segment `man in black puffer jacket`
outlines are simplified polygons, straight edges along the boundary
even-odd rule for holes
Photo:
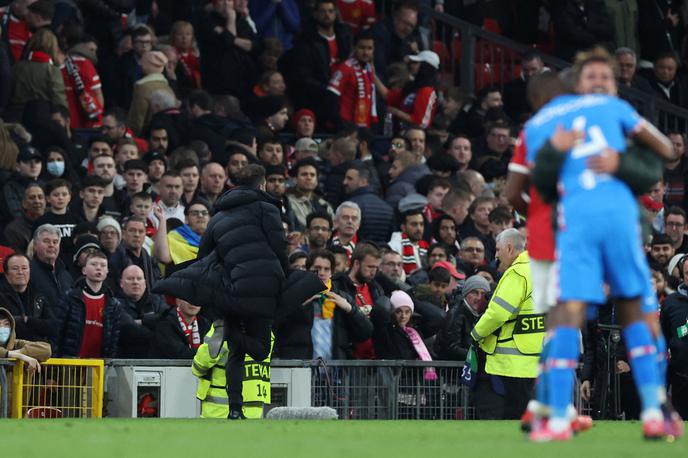
[[[224,310],[225,318],[224,334],[230,348],[230,356],[226,367],[231,419],[242,418],[242,388],[245,354],[248,353],[256,361],[264,360],[269,354],[271,329],[282,284],[285,280],[289,266],[287,256],[287,242],[280,216],[279,203],[265,192],[265,169],[258,165],[249,165],[238,173],[235,180],[238,186],[220,197],[215,205],[216,213],[211,220],[201,241],[198,254],[199,260],[214,251],[224,268],[228,290],[226,294],[230,300],[231,310]]]

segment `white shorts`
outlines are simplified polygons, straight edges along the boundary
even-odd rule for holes
[[[546,313],[557,304],[558,293],[557,280],[557,263],[552,261],[543,261],[530,259],[530,263],[533,291],[532,295],[534,306],[534,311],[539,314]]]

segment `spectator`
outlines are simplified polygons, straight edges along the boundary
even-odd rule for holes
[[[37,150],[29,146],[24,148],[18,155],[14,173],[3,185],[3,207],[2,211],[4,221],[9,221],[23,214],[22,202],[26,188],[32,183],[41,184],[39,178],[42,167],[41,155]]]
[[[207,144],[211,151],[213,160],[223,164],[227,162],[223,133],[227,125],[227,120],[212,112],[212,107],[213,99],[206,91],[200,90],[192,92],[189,97],[188,102],[189,111],[192,119],[188,134],[189,138],[201,140]]]
[[[442,201],[442,211],[452,217],[456,225],[459,226],[464,222],[466,217],[468,214],[468,208],[474,199],[474,195],[470,192],[466,190],[457,188],[453,188],[445,195]]]
[[[488,120],[500,115],[503,111],[504,104],[501,90],[496,86],[486,86],[477,93],[476,100],[469,110],[463,115],[460,114],[457,123],[458,127],[454,131],[455,134],[462,134],[466,135],[470,138],[482,137],[485,133],[485,125]]]
[[[373,70],[371,65],[374,57],[374,38],[371,32],[365,31],[357,35],[354,44],[353,56],[337,66],[328,85],[328,91],[334,94],[335,103],[332,104],[330,118],[334,120],[336,127],[343,121],[362,127],[371,128],[378,121],[377,112]]]
[[[143,156],[143,159],[146,163],[148,167],[147,174],[150,185],[150,190],[158,194],[159,194],[158,186],[160,181],[167,169],[167,161],[164,154],[153,149]]]
[[[116,297],[121,306],[121,319],[122,323],[121,330],[120,349],[122,357],[144,358],[149,357],[149,349],[155,328],[162,315],[169,309],[160,296],[151,293],[147,290],[143,271],[137,266],[132,265],[124,269],[121,276],[120,287],[120,294]]]
[[[34,225],[44,215],[46,208],[45,194],[41,186],[37,183],[32,183],[26,188],[22,202],[22,214],[5,227],[4,236],[8,246],[18,251],[25,252],[29,244],[32,231]]]
[[[681,207],[672,206],[667,209],[664,216],[665,220],[665,233],[671,240],[675,253],[688,253],[688,235],[685,234],[687,220],[685,211]]]
[[[281,96],[266,96],[258,99],[255,103],[254,113],[255,123],[259,131],[267,135],[275,135],[281,131],[286,127],[289,117],[286,99]]]
[[[308,245],[303,247],[306,252],[310,252],[316,250],[321,250],[325,248],[333,232],[333,221],[331,216],[326,212],[320,211],[322,212],[314,212],[308,215],[307,219],[306,234]]]
[[[41,292],[49,302],[49,306],[52,310],[56,310],[58,300],[62,298],[64,294],[72,285],[72,278],[66,269],[64,262],[59,259],[61,238],[59,229],[49,224],[45,224],[40,226],[34,231],[33,240],[34,255],[31,262],[31,280],[37,290]]]
[[[163,214],[166,219],[175,218],[183,222],[186,213],[185,208],[181,201],[183,186],[181,176],[175,171],[166,171],[163,175],[157,187],[159,192],[160,200],[153,206],[154,212],[153,224],[157,226],[157,216],[154,211],[156,207],[161,209]]]
[[[286,219],[290,230],[295,227],[295,217],[290,205],[289,200],[286,196],[286,167],[282,164],[272,166],[269,165],[265,167],[266,171],[266,192],[280,203],[281,212],[283,217],[283,221]]]
[[[674,52],[658,54],[654,62],[654,70],[649,82],[656,96],[679,106],[685,107],[688,102],[688,89],[684,81],[677,72],[679,64],[678,58]]]
[[[102,179],[105,186],[104,188],[103,199],[101,206],[105,214],[119,219],[122,215],[122,208],[125,202],[125,198],[126,192],[115,188],[115,180],[117,177],[117,172],[115,159],[111,156],[105,155],[101,155],[95,157],[92,161],[93,175]]]
[[[203,85],[206,90],[214,94],[229,94],[239,98],[245,97],[250,92],[251,84],[257,77],[255,65],[251,55],[257,48],[256,36],[247,19],[238,14],[233,3],[223,1],[213,2],[210,12],[203,16],[199,22],[198,35],[201,62],[200,66]]]
[[[294,160],[298,161],[306,156],[299,157],[296,153],[300,150],[295,146],[298,146],[300,140],[304,138],[311,141],[308,143],[302,143],[302,145],[309,145],[316,144],[315,151],[311,151],[316,155],[318,151],[317,143],[312,140],[316,127],[316,120],[315,113],[307,108],[303,108],[295,112],[292,116],[292,123],[296,132],[296,136],[300,139],[295,144]],[[300,151],[310,151],[310,149],[303,149]]]
[[[132,130],[137,135],[141,135],[149,124],[153,115],[150,99],[151,95],[156,91],[165,90],[171,95],[174,94],[162,72],[169,61],[163,52],[157,51],[149,51],[142,55],[139,62],[142,72],[142,77],[135,82],[131,104],[129,110],[127,123]]]
[[[335,214],[334,225],[334,233],[331,242],[332,246],[339,246],[344,247],[347,259],[347,263],[358,242],[358,233],[361,222],[361,209],[356,203],[349,201],[345,201],[337,207]]]
[[[688,318],[688,263],[684,262],[682,266],[681,278],[682,282],[678,287],[677,291],[667,297],[660,313],[660,320],[663,333],[667,341],[671,358],[669,362],[668,373],[668,382],[672,389],[672,403],[681,416],[688,415],[688,398],[686,394],[685,387],[688,382],[688,378],[685,374],[685,368],[688,363],[688,352],[686,346],[686,325]]]
[[[437,109],[437,94],[436,90],[440,61],[439,57],[434,51],[423,51],[417,54],[406,56],[409,62],[410,72],[414,78],[401,89],[394,89],[388,90],[380,81],[376,81],[377,86],[388,107],[387,112],[392,114],[403,126],[416,125],[425,130],[431,125]]]
[[[171,39],[171,43],[178,54],[182,70],[187,79],[192,82],[194,88],[201,88],[201,76],[199,55],[195,45],[194,29],[192,24],[186,21],[176,21],[173,25],[170,33]]]
[[[391,83],[386,70],[391,63],[403,61],[404,57],[419,52],[420,40],[417,28],[418,22],[418,3],[414,1],[403,1],[396,5],[392,16],[374,25],[372,29],[375,39],[375,57],[374,61],[377,74],[384,84]]]
[[[116,358],[121,320],[121,305],[104,284],[108,274],[108,264],[107,257],[101,252],[95,252],[88,255],[85,265],[82,270],[84,277],[77,281],[72,288],[67,291],[58,308],[57,317],[60,324],[59,355],[85,358]]]
[[[331,168],[327,174],[324,182],[325,198],[333,207],[338,206],[344,199],[346,191],[343,186],[343,182],[346,174],[356,156],[357,149],[355,142],[347,138],[337,138],[330,146],[328,157]]]
[[[114,155],[110,138],[104,135],[102,136],[95,135],[89,139],[87,157],[82,162],[80,172],[83,176],[91,174],[93,165],[92,162],[97,156],[106,155],[114,157]]]
[[[358,35],[363,30],[367,29],[375,24],[376,20],[375,3],[371,0],[337,0],[337,6],[342,22],[350,27],[354,35]]]
[[[275,96],[284,96],[286,92],[286,84],[283,76],[279,71],[273,70],[268,70],[261,75],[258,82],[254,87],[252,92],[256,97]]]
[[[87,257],[92,253],[97,252],[103,253],[103,250],[101,246],[97,235],[89,234],[78,234],[72,239],[73,245],[73,255],[67,264],[69,271],[74,279],[82,276],[82,270],[86,262]]]
[[[130,138],[129,131],[127,124],[127,112],[119,107],[113,107],[106,111],[103,118],[101,128],[102,135],[110,139],[111,142],[117,142],[124,138]]]
[[[52,353],[50,345],[45,342],[34,342],[18,339],[15,333],[15,321],[12,315],[4,308],[0,308],[0,354],[5,358],[14,358],[28,365],[29,372],[40,371],[40,363],[49,359]]]
[[[142,68],[141,61],[144,55],[148,52],[152,51],[155,40],[154,32],[145,25],[139,25],[132,30],[131,35],[131,39],[132,47],[118,58],[114,67],[113,75],[106,79],[105,93],[108,106],[117,106],[126,110],[131,106],[136,82],[145,76]],[[108,72],[104,72],[103,76],[109,76]]]
[[[681,39],[684,35],[685,25],[680,12],[681,5],[670,1],[662,0],[638,0],[638,26],[641,58],[650,61],[655,61],[658,55],[668,52],[675,52],[679,50]]]
[[[301,232],[307,227],[306,222],[307,215],[317,211],[324,211],[334,218],[334,213],[329,203],[315,194],[315,192],[318,182],[318,173],[317,162],[311,158],[307,158],[296,163],[292,170],[296,177],[295,186],[291,191],[286,194],[296,219],[296,225],[295,230]]]
[[[468,276],[476,275],[478,267],[485,264],[485,248],[483,242],[477,237],[464,237],[461,242],[461,248],[459,253],[460,257],[458,264],[458,268]]]
[[[249,0],[249,8],[258,33],[263,38],[277,38],[286,52],[292,48],[293,35],[300,31],[301,27],[298,2],[295,0],[284,0],[279,2],[275,2],[270,0]]]
[[[416,287],[420,285],[428,284],[426,289],[433,289],[432,294],[435,295],[436,291],[433,287],[433,281],[429,274],[435,268],[437,263],[446,263],[450,259],[450,255],[448,251],[445,247],[436,243],[429,246],[427,250],[426,260],[424,268],[417,270],[407,277],[407,283]],[[436,305],[445,305],[443,300],[444,289],[446,289],[450,280],[450,274],[449,269],[443,268],[447,272],[446,279],[447,284],[442,289],[442,295],[437,294],[435,301]],[[419,299],[418,290],[416,290],[415,297]],[[460,276],[457,271],[456,276]],[[466,279],[464,275],[462,279]]]
[[[393,359],[433,361],[423,339],[434,336],[441,327],[445,314],[432,305],[421,301],[414,301],[407,293],[397,290],[392,293],[390,301],[392,308],[374,307],[371,316],[374,326],[373,338],[376,354],[382,359]],[[429,381],[438,379],[433,368],[429,368],[424,371],[423,379]],[[415,322],[411,325],[412,318]]]
[[[385,202],[393,208],[396,208],[400,200],[407,195],[415,193],[415,184],[422,176],[430,174],[428,167],[424,164],[418,163],[416,156],[412,153],[407,151],[403,151],[398,153],[389,172],[391,182],[386,194]]]
[[[299,108],[307,107],[314,111],[319,119],[328,119],[325,114],[330,110],[323,105],[329,99],[327,95],[327,88],[331,78],[334,65],[346,60],[351,55],[351,35],[347,27],[337,21],[335,0],[316,0],[313,12],[313,22],[303,27],[301,35],[296,39],[292,50],[284,56],[284,61],[289,67],[287,74],[288,83],[294,103]]]
[[[664,271],[672,257],[676,254],[675,250],[673,246],[673,241],[670,235],[658,234],[652,237],[650,256],[650,265],[657,270]]]
[[[71,159],[67,153],[62,148],[53,146],[44,151],[44,155],[46,158],[46,167],[42,171],[41,176],[44,181],[48,181],[55,178],[61,178],[66,180],[75,185],[78,185],[79,181]]]
[[[83,54],[73,49],[62,56],[63,63],[61,70],[70,117],[70,128],[90,128],[98,126],[102,121],[103,115],[104,99],[100,77],[97,72],[93,61]],[[92,59],[98,59],[93,54]]]
[[[143,249],[146,236],[146,222],[141,218],[133,216],[124,220],[122,225],[123,233],[122,241],[116,251],[110,258],[110,270],[109,276],[111,280],[115,285],[119,285],[121,277],[121,272],[127,267],[131,265],[136,265],[144,271],[147,289],[151,289],[153,284],[160,278],[159,268],[147,251]]]
[[[543,73],[545,69],[541,56],[535,52],[527,52],[521,59],[521,71],[519,77],[507,83],[504,87],[504,108],[507,115],[513,120],[518,122],[523,119],[525,115],[533,111],[526,99],[526,87],[529,80],[534,76]]]
[[[70,209],[80,220],[93,223],[97,223],[98,218],[104,214],[102,206],[106,184],[102,178],[93,175],[85,178],[82,182],[82,189],[79,193],[79,199],[72,202]]]
[[[506,177],[508,169],[508,164],[512,155],[512,149],[509,123],[503,120],[499,120],[489,124],[486,129],[486,134],[484,142],[484,149],[475,155],[473,163],[473,168],[482,175],[488,181],[493,181],[494,179]]]
[[[164,156],[168,154],[170,137],[167,130],[167,127],[161,126],[152,126],[147,130],[149,130],[148,141],[150,151],[154,153],[158,153]],[[158,89],[155,93],[159,93]]]
[[[571,61],[578,50],[591,48],[596,45],[609,43],[613,38],[613,29],[610,25],[610,18],[602,0],[566,0],[553,5],[552,18],[556,32],[555,39],[555,54],[564,60]]]
[[[274,166],[285,163],[285,156],[283,146],[276,136],[268,136],[262,140],[258,148],[258,159],[267,165]],[[249,161],[246,157],[246,163]]]
[[[371,240],[378,243],[385,243],[393,233],[394,212],[390,206],[375,193],[370,185],[372,175],[368,167],[359,163],[352,163],[344,176],[344,190],[347,200],[358,205],[361,210],[360,228],[358,232],[359,240]]]
[[[200,176],[198,164],[192,160],[184,160],[176,163],[176,168],[179,172],[179,174],[182,179],[182,189],[183,191],[181,199],[181,203],[186,206],[194,197],[197,192],[199,186]]]
[[[333,284],[336,289],[355,299],[355,304],[360,310],[367,318],[375,307],[389,308],[389,300],[385,297],[383,288],[374,279],[380,264],[380,252],[370,244],[359,244],[351,257],[351,267],[349,271],[335,276]],[[372,338],[355,345],[353,354],[355,359],[375,359],[375,353]]]
[[[425,195],[428,202],[426,206],[423,209],[423,215],[428,226],[426,226],[426,233],[424,238],[429,239],[429,232],[430,226],[436,218],[440,216],[441,212],[442,201],[444,197],[449,191],[451,187],[451,184],[449,180],[443,177],[433,177],[429,182],[426,192],[420,193]]]
[[[16,337],[24,340],[57,342],[58,328],[54,315],[54,310],[50,308],[48,300],[40,291],[36,289],[31,280],[30,259],[21,253],[15,253],[6,257],[3,262],[5,275],[0,280],[0,302],[7,311],[12,314],[16,325],[15,329]]]
[[[10,104],[7,117],[11,119],[21,119],[25,105],[29,102],[37,100],[46,101],[55,105],[67,106],[64,83],[59,68],[59,52],[57,38],[49,29],[43,28],[34,33],[26,45],[25,58],[13,66]]]
[[[394,281],[402,283],[405,281],[405,273],[403,267],[403,261],[401,255],[397,252],[387,248],[383,248],[380,253],[382,254],[379,270],[384,274]]]
[[[445,247],[452,257],[457,258],[460,248],[457,238],[457,228],[453,218],[449,214],[442,213],[433,221],[432,228],[432,240],[440,244]]]
[[[459,135],[450,138],[447,143],[446,153],[454,158],[458,162],[459,166],[458,173],[467,170],[471,161],[473,156],[471,142],[469,138],[463,135]]]
[[[494,239],[490,231],[491,230],[489,218],[490,213],[495,209],[495,203],[492,198],[484,197],[477,197],[471,204],[469,208],[469,217],[459,228],[459,232],[464,239],[467,237],[476,237],[480,239],[485,249],[485,261],[490,262],[494,259],[495,245]]]
[[[615,50],[615,55],[619,71],[618,82],[620,87],[629,87],[650,94],[653,92],[651,87],[646,79],[637,73],[637,59],[636,54],[633,49],[622,47]]]
[[[119,222],[115,219],[109,216],[105,216],[99,219],[97,226],[99,233],[99,241],[106,255],[110,256],[115,252],[121,241],[122,237],[122,231]]]
[[[676,205],[685,208],[688,201],[688,184],[686,171],[687,165],[686,160],[684,159],[686,147],[686,137],[681,131],[671,131],[666,134],[672,143],[676,160],[664,163],[664,169],[663,180],[666,185],[665,201],[667,205]]]
[[[45,214],[36,220],[31,229],[27,233],[31,234],[32,228],[37,227],[43,224],[50,224],[59,229],[62,239],[67,241],[71,240],[74,229],[81,220],[73,212],[69,210],[69,204],[71,200],[71,184],[65,180],[59,178],[49,181],[46,186],[45,190],[49,207]],[[67,253],[71,258],[71,247],[66,244],[61,247],[63,253]]]
[[[328,288],[325,293],[309,301],[302,307],[295,308],[290,315],[279,321],[276,331],[275,357],[286,359],[311,359],[322,358],[326,361],[334,359],[353,359],[355,344],[368,340],[372,334],[372,324],[358,306],[354,306],[354,298],[334,288],[331,280],[334,270],[334,255],[326,250],[313,250],[308,258],[306,268],[317,275]]]
[[[308,258],[308,254],[300,250],[297,250],[292,252],[289,256],[288,260],[290,265],[290,269],[295,270],[301,270],[306,271],[306,263]]]
[[[1,33],[2,41],[10,44],[9,49],[12,62],[18,62],[21,58],[25,47],[31,36],[30,28],[26,18],[30,1],[22,0],[14,0],[9,4],[9,9],[2,14],[2,19],[3,25]]]
[[[190,202],[188,206],[184,208],[184,218],[185,224],[169,231],[167,227],[167,217],[161,209],[154,207],[153,212],[160,222],[156,235],[154,251],[155,257],[164,264],[180,264],[197,258],[200,241],[207,228],[210,217],[210,208],[205,201],[198,199]]]
[[[408,275],[425,266],[428,244],[422,237],[424,230],[424,219],[421,210],[409,210],[402,217],[401,232],[394,232],[388,244],[391,249],[402,254],[404,271]]]
[[[212,206],[221,194],[222,194],[226,180],[225,172],[222,166],[216,162],[209,162],[203,166],[201,171],[200,186],[200,191],[197,197],[206,199]]]
[[[424,129],[416,125],[412,125],[407,128],[404,133],[404,137],[407,139],[411,146],[410,152],[411,151],[419,162],[424,162],[427,150],[426,145],[426,133]]]

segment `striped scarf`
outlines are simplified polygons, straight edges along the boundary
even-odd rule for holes
[[[194,317],[191,323],[187,323],[177,307],[176,311],[179,323],[190,348],[196,349],[201,345],[201,341],[197,319],[198,318]]]
[[[420,268],[417,261],[414,244],[405,233],[401,233],[401,237],[402,257],[403,267],[406,274],[409,274]],[[418,254],[418,260],[422,261],[426,257],[428,245],[424,240],[420,240],[417,242]]]
[[[342,246],[346,250],[347,256],[347,260],[350,260],[352,254],[356,247],[358,241],[358,237],[356,233],[353,238],[350,242],[346,244],[342,244],[342,242],[337,233],[332,237],[332,246]]]

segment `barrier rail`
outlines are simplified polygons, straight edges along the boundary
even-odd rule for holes
[[[24,362],[17,361],[12,371],[11,403],[11,418],[37,417],[46,418],[64,417],[77,418],[101,418],[103,409],[103,384],[104,364],[103,360],[80,359],[61,359],[53,358],[41,364],[41,373],[26,371]]]
[[[9,390],[10,390],[7,377],[6,366],[11,368],[14,364],[13,360],[0,359],[0,418],[8,418],[9,400]]]

